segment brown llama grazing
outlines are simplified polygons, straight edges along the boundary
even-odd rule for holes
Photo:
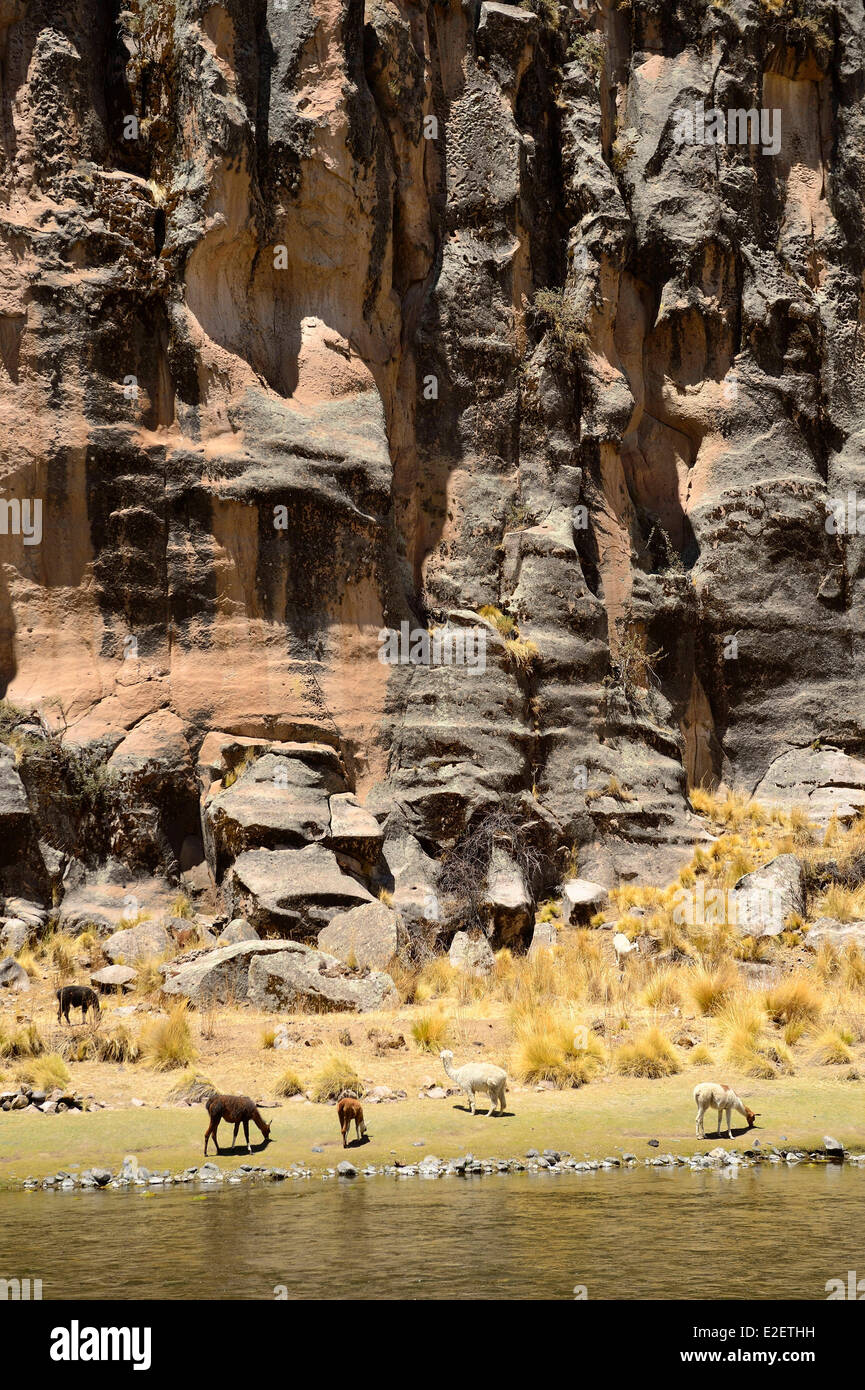
[[[267,1141],[269,1140],[271,1126],[263,1120],[256,1104],[250,1097],[239,1095],[226,1095],[216,1094],[206,1101],[206,1108],[211,1121],[205,1136],[204,1153],[206,1157],[209,1138],[213,1137],[217,1153],[220,1153],[217,1130],[220,1121],[224,1119],[234,1125],[232,1148],[236,1145],[238,1130],[242,1123],[248,1151],[253,1152],[249,1140],[249,1121],[253,1120]]]
[[[343,1141],[343,1148],[347,1147],[347,1134],[351,1124],[354,1120],[357,1141],[368,1136],[360,1101],[352,1097],[343,1097],[338,1101],[337,1109]]]

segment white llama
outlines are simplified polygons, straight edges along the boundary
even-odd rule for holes
[[[453,1069],[453,1051],[445,1050],[439,1053],[446,1075],[462,1089],[469,1101],[472,1115],[475,1115],[475,1093],[479,1092],[487,1094],[491,1101],[491,1108],[487,1113],[488,1117],[493,1115],[498,1103],[499,1113],[504,1113],[506,1096],[507,1074],[502,1068],[485,1062],[469,1063]]]

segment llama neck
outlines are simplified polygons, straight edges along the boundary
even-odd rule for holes
[[[443,1063],[443,1066],[447,1076],[455,1080],[457,1079],[452,1066],[446,1059],[442,1059]]]

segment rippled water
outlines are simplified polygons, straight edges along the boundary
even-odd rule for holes
[[[716,1172],[644,1170],[556,1176],[523,1174],[465,1180],[376,1179],[232,1186],[204,1193],[187,1190],[0,1194],[0,1277],[41,1277],[44,1298],[269,1299],[280,1284],[291,1298],[574,1298],[574,1285],[586,1285],[590,1299],[826,1298],[825,1283],[865,1264],[865,1172],[830,1166],[788,1169],[760,1167],[727,1179]]]

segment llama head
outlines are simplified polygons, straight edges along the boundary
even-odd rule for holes
[[[446,1065],[453,1061],[453,1051],[445,1049],[440,1052],[440,1060]]]
[[[263,1132],[266,1140],[269,1140],[272,1124],[265,1121],[263,1124]]]
[[[745,1105],[745,1116],[747,1120],[749,1129],[750,1128],[755,1126],[756,1112],[754,1112]]]

